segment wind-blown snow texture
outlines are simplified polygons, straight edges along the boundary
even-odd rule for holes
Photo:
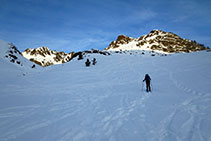
[[[94,66],[86,67],[84,63],[86,59],[78,61],[76,59],[62,65],[51,66],[35,72],[32,71],[24,76],[21,71],[15,71],[16,68],[1,59],[0,66],[0,140],[19,141],[27,140],[34,141],[40,140],[47,141],[57,140],[74,141],[156,141],[171,141],[175,140],[188,141],[206,141],[211,140],[211,63],[211,52],[202,51],[188,54],[174,54],[170,56],[161,56],[118,54],[114,54],[109,56],[95,55],[86,56],[91,59],[95,57],[98,63]],[[142,83],[145,73],[149,73],[152,79],[152,85],[153,89],[152,93],[147,93],[142,89],[143,83]]]

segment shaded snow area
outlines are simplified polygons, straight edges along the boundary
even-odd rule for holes
[[[10,64],[1,59],[0,65],[0,141],[90,141],[177,141],[211,141],[211,52],[202,51],[188,54],[175,54],[167,56],[134,55],[124,54],[115,54],[108,56],[96,55],[91,55],[87,56],[90,60],[95,57],[98,63],[95,66],[85,67],[86,58],[80,61],[74,60],[62,65],[51,66],[46,68],[39,68],[41,71],[32,72],[22,75],[22,73]],[[152,92],[147,94],[142,81],[147,72],[152,78]]]

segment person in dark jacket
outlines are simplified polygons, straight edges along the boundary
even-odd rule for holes
[[[91,62],[90,62],[88,58],[87,61],[85,63],[86,67],[89,67]]]
[[[96,58],[93,58],[92,63],[94,65],[97,63]]]
[[[151,80],[150,76],[147,74],[145,76],[145,80],[144,78],[143,82],[146,81],[146,91],[149,92],[150,91],[151,92],[150,82]]]

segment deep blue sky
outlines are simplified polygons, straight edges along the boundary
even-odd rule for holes
[[[123,34],[132,37],[139,37],[150,32],[152,29],[160,29],[168,32],[172,32],[177,34],[183,38],[194,40],[207,46],[211,47],[211,0],[157,0],[153,1],[149,0],[0,0],[0,39],[13,43],[22,51],[28,48],[34,48],[42,46],[46,46],[53,50],[70,52],[89,49],[93,48],[102,49],[107,47],[111,41],[116,39],[119,34]]]

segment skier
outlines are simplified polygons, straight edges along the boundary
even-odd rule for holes
[[[93,58],[92,63],[94,65],[97,63],[96,58]]]
[[[151,92],[150,82],[151,80],[150,76],[147,74],[145,76],[145,80],[144,78],[143,82],[146,81],[146,90],[147,92]]]
[[[89,67],[90,66],[90,62],[88,58],[87,61],[85,63],[86,67]]]

